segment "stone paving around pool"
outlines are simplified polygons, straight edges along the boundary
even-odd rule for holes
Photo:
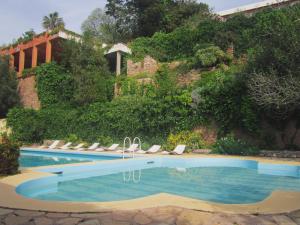
[[[84,213],[80,214],[76,213],[54,213],[38,211],[32,211],[0,208],[0,225],[300,225],[300,210],[289,214],[267,215],[245,215],[216,213],[212,213],[197,211],[174,207],[163,207],[159,208],[154,208],[135,211],[115,211],[99,213]]]

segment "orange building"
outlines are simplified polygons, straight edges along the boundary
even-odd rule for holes
[[[33,68],[41,64],[51,62],[52,60],[59,61],[60,59],[60,53],[61,51],[60,42],[65,39],[79,39],[80,36],[68,31],[64,30],[65,31],[59,31],[53,34],[46,32],[40,34],[32,38],[32,40],[2,49],[0,51],[0,55],[10,55],[10,63],[13,68],[15,68],[19,78],[22,76],[24,69],[28,69]]]
[[[18,90],[21,102],[24,107],[28,108],[39,109],[40,107],[40,102],[37,94],[36,87],[36,83],[34,74],[30,74],[30,69],[26,76],[22,76],[25,69],[29,69],[34,68],[44,63],[50,62],[54,60],[58,62],[60,61],[61,44],[60,43],[64,40],[76,39],[76,41],[80,40],[80,36],[74,33],[69,31],[63,30],[55,33],[51,33],[45,32],[33,37],[31,40],[8,47],[0,50],[0,55],[10,55],[10,64],[16,71],[18,75]]]

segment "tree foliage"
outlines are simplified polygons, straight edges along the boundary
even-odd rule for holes
[[[59,17],[59,16],[58,12],[53,12],[54,13],[50,13],[48,16],[44,16],[43,19],[42,25],[44,29],[48,30],[52,30],[56,28],[64,28],[65,24],[63,20],[63,18]]]
[[[81,28],[84,33],[88,33],[98,38],[104,42],[107,43],[116,43],[122,40],[122,35],[118,32],[115,18],[111,16],[106,14],[102,9],[98,8],[96,8],[83,23],[81,27]]]
[[[193,15],[202,13],[206,14],[210,12],[208,6],[202,3],[198,3],[193,0],[170,0],[166,1],[156,0],[109,0],[106,6],[107,10],[107,14],[115,18],[118,31],[127,35],[128,38],[143,36],[152,36],[156,32],[162,31],[163,32],[170,32],[182,25]]]
[[[9,57],[5,56],[0,56],[0,118],[1,118],[5,117],[9,109],[19,104],[19,98],[17,90],[17,80],[15,71],[11,70],[9,64]]]
[[[103,102],[107,101],[111,99],[113,95],[113,77],[109,70],[106,60],[104,56],[104,50],[102,47],[102,43],[97,41],[92,37],[87,34],[82,37],[82,42],[71,41],[67,42],[64,46],[62,57],[62,65],[71,73],[74,80],[74,103],[78,105],[84,105],[89,104],[95,102]]]
[[[32,29],[31,29],[27,31],[22,34],[22,37],[18,38],[17,43],[26,42],[32,40],[32,39],[36,34],[36,32]]]
[[[19,146],[15,143],[14,143],[6,137],[0,137],[1,140],[2,138],[2,142],[0,139],[0,162],[1,160],[0,169],[0,175],[14,175],[18,173],[19,171],[19,162],[20,150]]]

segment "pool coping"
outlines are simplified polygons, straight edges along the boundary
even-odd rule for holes
[[[65,202],[45,201],[27,198],[17,194],[15,190],[18,185],[27,181],[54,175],[50,173],[35,171],[42,168],[49,168],[67,166],[74,166],[90,164],[94,164],[98,162],[86,162],[80,163],[52,166],[29,168],[24,169],[21,174],[0,179],[0,206],[7,208],[15,208],[29,210],[56,212],[85,213],[83,212],[102,212],[116,210],[137,210],[143,208],[148,208],[168,206],[182,207],[184,208],[212,212],[236,213],[243,214],[270,214],[291,212],[300,209],[300,192],[279,191],[275,191],[263,201],[252,204],[223,204],[211,202],[180,196],[165,193],[161,193],[145,197],[130,200],[109,202]],[[214,155],[205,155],[189,154],[181,156],[170,156],[155,154],[156,157],[189,158],[232,158],[244,160],[255,160],[264,163],[292,165],[300,166],[300,162],[295,162],[264,159],[257,157],[224,156]],[[101,163],[116,163],[116,161],[124,159],[115,159],[117,160],[101,161]],[[89,154],[91,153],[104,155],[103,152],[98,153],[86,151],[82,153]],[[142,155],[145,157],[153,157],[153,155]],[[107,154],[116,154],[111,152]],[[78,154],[82,154],[81,150]]]

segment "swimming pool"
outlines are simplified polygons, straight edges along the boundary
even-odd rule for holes
[[[152,158],[146,158],[103,163],[99,163],[94,165],[83,165],[68,167],[53,168],[41,169],[40,171],[52,173],[60,172],[61,174],[26,182],[17,187],[17,193],[24,196],[35,199],[51,201],[99,202],[117,201],[134,199],[162,193],[166,193],[196,199],[227,204],[238,204],[255,203],[264,200],[275,190],[295,191],[300,192],[300,167],[296,166],[260,163],[256,161],[221,158],[181,158],[163,157],[159,158],[156,157]]]
[[[80,153],[65,152],[61,151],[60,152],[52,150],[47,150],[49,151],[44,150],[36,151],[38,150],[23,149],[25,150],[21,150],[21,154],[19,159],[19,163],[21,168],[34,167],[47,166],[56,165],[69,164],[87,162],[95,161],[108,160],[120,159],[122,157],[118,156],[106,155],[96,154],[98,155],[85,154],[84,152]]]

